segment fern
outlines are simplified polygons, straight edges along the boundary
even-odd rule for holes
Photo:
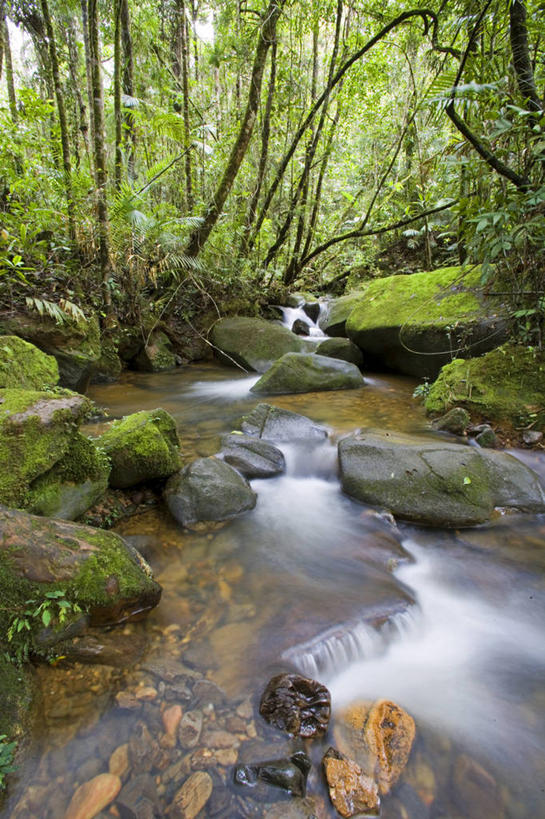
[[[86,322],[87,320],[83,311],[75,304],[63,298],[59,300],[58,304],[42,298],[32,297],[26,297],[26,304],[29,309],[37,311],[42,317],[47,315],[54,320],[57,324],[61,325],[71,320],[76,322]]]

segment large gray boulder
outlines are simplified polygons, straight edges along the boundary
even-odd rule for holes
[[[288,394],[349,389],[354,389],[364,386],[364,380],[359,370],[355,365],[342,360],[309,353],[287,353],[270,367],[251,389],[251,392],[263,395]]]
[[[387,509],[399,518],[442,527],[470,526],[488,521],[495,507],[505,507],[524,511],[545,512],[545,495],[536,474],[514,457],[504,453],[478,450],[474,447],[413,438],[393,433],[366,433],[345,438],[338,443],[341,482],[344,492],[367,504]]]
[[[248,435],[271,441],[293,442],[302,441],[322,441],[327,437],[328,433],[326,428],[315,423],[305,416],[264,403],[259,403],[252,412],[242,418],[241,429]]]
[[[172,476],[167,483],[164,494],[165,500],[171,513],[176,520],[185,525],[201,521],[218,521],[230,519],[255,507],[257,497],[246,480],[240,473],[223,461],[215,457],[197,459],[177,474]]]
[[[286,353],[302,351],[306,349],[305,343],[286,327],[258,318],[236,316],[222,319],[213,326],[210,335],[210,339],[223,363],[231,364],[236,363],[247,369],[262,373],[266,371],[271,365],[275,361]]]
[[[361,290],[339,297],[328,302],[325,310],[319,318],[319,326],[326,335],[332,337],[346,337],[346,322],[353,309],[360,303],[363,294]]]
[[[240,433],[230,433],[223,436],[221,440],[222,446],[221,455],[225,461],[236,469],[247,478],[263,478],[272,477],[285,471],[285,459],[283,453],[272,444],[254,437]]]
[[[319,344],[316,349],[316,354],[342,360],[353,364],[362,369],[364,362],[364,358],[362,352],[353,342],[348,339],[339,337],[329,338]]]

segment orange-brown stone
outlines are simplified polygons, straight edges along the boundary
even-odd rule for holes
[[[108,773],[103,773],[84,783],[76,790],[64,815],[64,819],[92,819],[106,807],[112,803],[121,789],[121,780],[118,776]]]
[[[365,774],[356,762],[330,747],[323,759],[323,767],[329,789],[331,801],[338,813],[346,819],[360,814],[371,815],[378,815],[380,807],[380,799],[377,784],[370,777]]]

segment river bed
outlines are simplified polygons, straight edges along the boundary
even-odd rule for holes
[[[384,799],[381,815],[387,819],[534,819],[545,816],[544,771],[545,623],[545,516],[500,516],[489,525],[452,533],[403,525],[394,537],[383,517],[342,495],[337,478],[336,439],[360,427],[425,433],[429,428],[420,404],[411,397],[416,382],[409,378],[367,374],[364,388],[351,391],[276,397],[270,402],[329,426],[330,440],[311,447],[283,446],[288,470],[282,477],[251,482],[259,500],[254,511],[228,523],[182,529],[161,506],[120,524],[116,530],[144,552],[164,590],[161,604],[143,623],[131,623],[102,637],[114,664],[85,665],[67,661],[37,670],[43,692],[43,719],[26,767],[20,771],[2,816],[62,817],[76,786],[107,770],[113,751],[128,743],[132,750],[132,780],[153,789],[146,797],[159,816],[166,815],[174,793],[193,770],[208,770],[214,779],[214,794],[199,816],[334,817],[316,766],[309,778],[308,801],[263,805],[241,797],[229,786],[233,763],[278,757],[296,747],[259,719],[255,706],[268,679],[279,670],[296,669],[327,684],[333,695],[333,711],[355,701],[389,697],[401,705],[416,719],[417,738],[408,767],[391,795]],[[115,418],[142,409],[165,408],[177,420],[185,459],[216,453],[220,434],[239,428],[240,417],[259,402],[248,390],[258,377],[205,363],[162,374],[125,373],[117,384],[91,387],[89,395]],[[169,746],[161,714],[175,703],[202,716],[202,741],[183,751]],[[334,739],[334,725],[325,741],[308,748],[316,762]],[[544,472],[545,458],[522,454]]]

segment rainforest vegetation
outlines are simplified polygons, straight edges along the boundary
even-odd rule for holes
[[[544,4],[538,0],[429,0],[428,4],[367,0],[257,0],[165,0],[134,3],[129,0],[3,0],[1,5],[0,192],[0,307],[6,311],[22,308],[58,317],[98,314],[103,332],[123,324],[148,328],[173,316],[202,330],[205,316],[253,310],[293,289],[337,293],[371,277],[431,269],[446,264],[481,264],[485,286],[508,303],[515,335],[525,343],[541,347],[545,304],[545,145],[543,109],[545,70]]]

